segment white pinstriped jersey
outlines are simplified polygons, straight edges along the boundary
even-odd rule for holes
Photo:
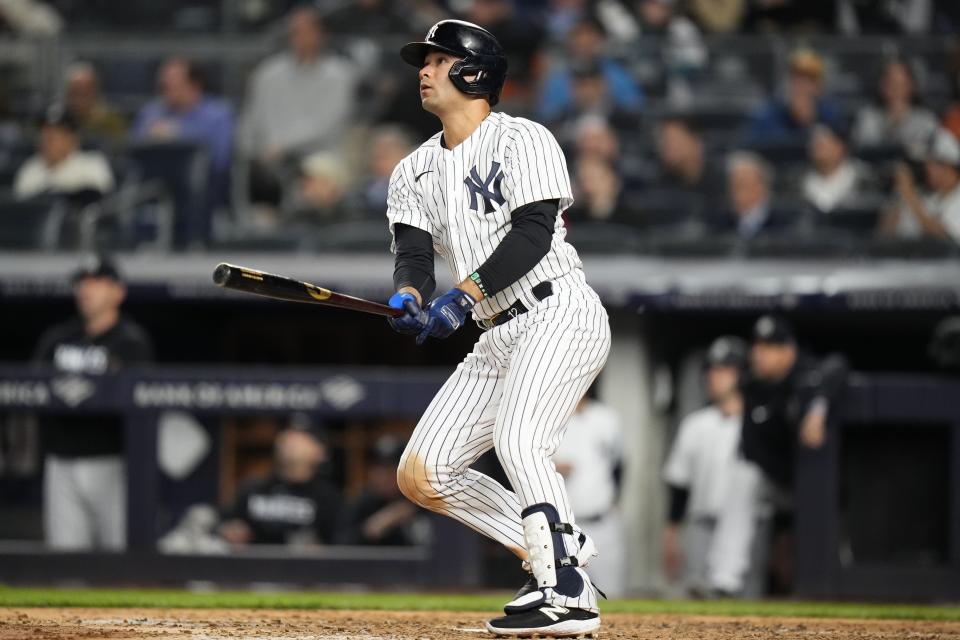
[[[399,163],[392,174],[389,187],[387,215],[392,233],[397,222],[431,232],[435,252],[444,257],[456,283],[464,280],[485,262],[511,228],[511,212],[525,204],[557,198],[561,214],[573,201],[565,159],[553,135],[541,124],[500,113],[490,113],[469,137],[451,151],[440,145],[441,133],[437,133]],[[538,283],[574,273],[583,281],[582,265],[575,249],[566,242],[562,217],[558,214],[550,250],[535,267],[510,286],[480,302],[473,310],[476,318],[489,318],[506,309],[517,299],[529,299],[527,292]]]

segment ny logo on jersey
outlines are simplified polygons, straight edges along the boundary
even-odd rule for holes
[[[504,175],[500,168],[500,163],[494,161],[487,177],[481,180],[476,166],[471,168],[469,177],[465,178],[464,182],[470,190],[470,210],[478,211],[477,196],[482,197],[484,204],[484,213],[488,214],[494,211],[494,202],[500,206],[506,201],[502,194],[500,185]]]

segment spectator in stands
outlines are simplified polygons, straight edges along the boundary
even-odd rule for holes
[[[75,551],[101,549],[115,551],[124,550],[126,538],[126,477],[122,420],[116,415],[66,413],[46,417],[41,421],[46,455],[44,473],[44,525],[47,544],[53,549]],[[35,351],[34,362],[52,366],[66,374],[85,376],[85,385],[95,385],[98,376],[152,361],[152,346],[144,330],[119,312],[127,292],[118,269],[107,257],[90,257],[72,275],[78,318],[52,328],[43,334]]]
[[[661,59],[663,74],[662,83],[669,101],[675,105],[689,104],[693,99],[693,85],[707,64],[708,52],[699,30],[693,21],[677,12],[676,0],[640,0],[635,3],[640,26],[641,37],[640,44],[642,49],[653,57]],[[644,37],[654,37],[655,49],[649,49],[645,44]]]
[[[711,562],[718,524],[727,514],[724,509],[731,479],[738,465],[744,464],[738,453],[743,415],[743,398],[738,386],[747,365],[748,350],[745,341],[733,336],[720,336],[708,348],[704,364],[704,380],[709,405],[684,417],[679,426],[663,471],[663,477],[669,489],[668,524],[664,532],[662,555],[665,576],[670,581],[678,581],[689,595],[706,595],[719,586],[712,582],[714,567]],[[749,596],[756,597],[763,595],[760,585],[765,574],[763,563],[751,562],[748,574]],[[762,557],[765,544],[761,537],[756,536],[753,552]]]
[[[574,225],[586,222],[614,222],[628,219],[633,208],[624,191],[622,180],[612,165],[598,156],[586,156],[576,161],[573,179],[575,198],[574,203],[563,215],[568,224]]]
[[[624,66],[604,53],[605,33],[602,26],[595,19],[585,18],[575,24],[567,42],[565,59],[570,63],[556,65],[546,76],[540,98],[538,111],[542,120],[555,121],[572,112],[584,110],[583,97],[578,100],[574,68],[583,78],[599,74],[602,78],[602,95],[606,110],[616,111],[633,114],[637,113],[643,101],[643,95],[639,85]]]
[[[333,152],[338,148],[353,119],[360,76],[349,62],[328,49],[324,25],[317,9],[303,4],[291,12],[287,19],[287,35],[288,49],[263,61],[254,72],[249,83],[239,141],[240,151],[251,161],[250,196],[254,202],[276,206],[282,200],[284,188],[291,183],[300,159],[307,154],[319,151]]]
[[[829,424],[846,384],[848,363],[837,354],[818,361],[800,351],[791,325],[785,318],[767,315],[760,318],[754,326],[750,373],[741,384],[744,406],[739,449],[746,464],[736,465],[730,475],[722,517],[718,522],[708,562],[711,567],[711,585],[718,595],[737,595],[742,594],[750,564],[750,551],[763,515],[774,507],[774,528],[789,529],[796,461],[801,452],[819,450],[832,442]],[[781,575],[790,573],[783,567]]]
[[[4,0],[0,5],[0,29],[6,28],[21,36],[45,38],[54,37],[62,32],[64,25],[64,21],[60,14],[47,2],[43,2],[39,0]]]
[[[291,222],[309,225],[321,225],[326,223],[341,222],[355,216],[348,210],[346,200],[348,176],[342,159],[331,153],[319,152],[306,157],[301,161],[302,178],[299,192],[286,207],[287,211],[286,219]]]
[[[708,157],[703,136],[697,125],[691,119],[680,116],[669,116],[660,121],[656,133],[656,141],[660,170],[655,183],[659,187],[680,189],[698,194],[709,200],[721,201],[726,191],[726,179],[723,168]]]
[[[688,0],[687,9],[690,15],[704,31],[721,34],[735,33],[739,31],[745,17],[748,1],[744,0]]]
[[[904,237],[928,236],[933,238],[950,239],[960,243],[960,143],[947,129],[939,129],[932,138],[926,151],[924,167],[928,192],[924,195],[920,194],[912,171],[908,165],[902,163],[896,168],[894,190],[900,201],[888,213],[881,222],[881,232]]]
[[[853,131],[853,142],[859,146],[889,144],[899,144],[909,151],[915,152],[925,146],[930,137],[939,126],[934,113],[919,104],[914,78],[907,63],[902,60],[892,60],[885,65],[879,84],[877,103],[862,107],[857,114]]]
[[[394,169],[401,160],[413,150],[412,138],[402,129],[394,126],[382,126],[373,130],[370,135],[367,156],[367,174],[349,197],[350,207],[356,215],[372,219],[382,217],[386,208],[387,193],[390,178]]]
[[[107,102],[101,93],[100,80],[96,70],[92,64],[81,62],[70,66],[66,72],[65,103],[66,110],[78,124],[79,132],[82,137],[104,142],[117,143],[127,133],[128,125],[127,120]]]
[[[850,156],[847,130],[823,124],[819,124],[814,127],[809,144],[809,156],[810,166],[805,171],[801,179],[801,191],[803,198],[821,212],[827,213],[837,208],[856,206],[868,199],[871,194],[876,192],[877,186],[873,172],[867,164]]]
[[[751,239],[762,233],[776,232],[788,227],[791,222],[788,215],[774,208],[771,202],[774,175],[772,167],[760,156],[751,152],[740,151],[730,154],[727,160],[727,172],[730,213],[722,217],[715,217],[707,221],[718,231],[732,232],[742,239]]]
[[[393,546],[423,544],[429,542],[430,528],[429,520],[409,501],[404,498],[400,492],[396,480],[396,469],[403,451],[403,444],[391,436],[383,436],[377,440],[368,457],[369,463],[366,483],[362,491],[346,508],[339,539],[341,544],[382,545]]]
[[[823,80],[824,66],[820,56],[808,49],[801,49],[791,55],[784,97],[771,99],[752,114],[748,130],[748,144],[755,145],[770,143],[805,143],[811,127],[819,121],[837,126],[841,123],[841,111],[833,101],[823,96]]]
[[[37,154],[28,159],[15,175],[13,191],[16,198],[25,199],[44,194],[85,197],[89,193],[93,199],[114,189],[114,180],[107,158],[99,151],[80,151],[79,146],[77,121],[59,105],[49,108],[41,127]]]
[[[320,470],[328,455],[327,447],[317,436],[306,430],[288,427],[277,436],[274,447],[275,459],[274,469],[269,476],[251,481],[240,489],[232,505],[223,512],[219,533],[226,540],[237,547],[255,544],[283,544],[297,546],[310,546],[333,543],[340,515],[341,499],[340,492],[324,478]]]
[[[620,159],[620,140],[605,118],[595,115],[589,115],[578,120],[574,129],[574,147],[573,154],[576,159],[581,159],[587,157],[595,157],[616,166]]]
[[[159,142],[176,140],[198,142],[208,150],[210,161],[211,192],[216,206],[227,201],[235,125],[234,113],[225,101],[211,96],[207,93],[203,74],[195,63],[185,58],[175,57],[167,60],[161,65],[158,75],[159,96],[144,106],[137,115],[133,128],[133,134],[137,139]]]
[[[619,176],[626,190],[634,190],[643,183],[642,159],[635,154],[621,154],[620,137],[605,117],[590,114],[582,117],[575,122],[571,128],[573,138],[572,147],[569,152],[573,162],[586,158],[597,158],[611,166]]]
[[[623,460],[623,437],[619,414],[614,409],[596,398],[595,387],[591,387],[576,406],[563,439],[552,458],[558,473],[563,475],[571,508],[577,512],[577,524],[589,534],[602,554],[590,560],[590,576],[613,598],[623,597],[626,587],[626,543],[619,505]]]
[[[572,94],[572,102],[562,111],[556,113],[555,119],[551,121],[551,125],[561,139],[568,139],[573,136],[577,123],[584,117],[599,117],[608,121],[614,129],[627,130],[634,129],[638,121],[636,112],[623,110],[611,96],[608,82],[598,61],[591,59],[583,58],[572,61],[569,66]]]

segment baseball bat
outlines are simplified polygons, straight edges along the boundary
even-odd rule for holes
[[[275,299],[316,304],[390,317],[402,315],[403,311],[372,301],[339,293],[299,280],[246,267],[223,263],[216,265],[213,275],[213,282],[220,287],[254,294]]]

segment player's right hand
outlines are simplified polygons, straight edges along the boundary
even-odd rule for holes
[[[426,326],[430,316],[421,308],[414,295],[408,292],[398,292],[393,295],[388,302],[388,306],[398,309],[402,309],[406,312],[401,316],[387,318],[390,325],[398,333],[418,335]]]

